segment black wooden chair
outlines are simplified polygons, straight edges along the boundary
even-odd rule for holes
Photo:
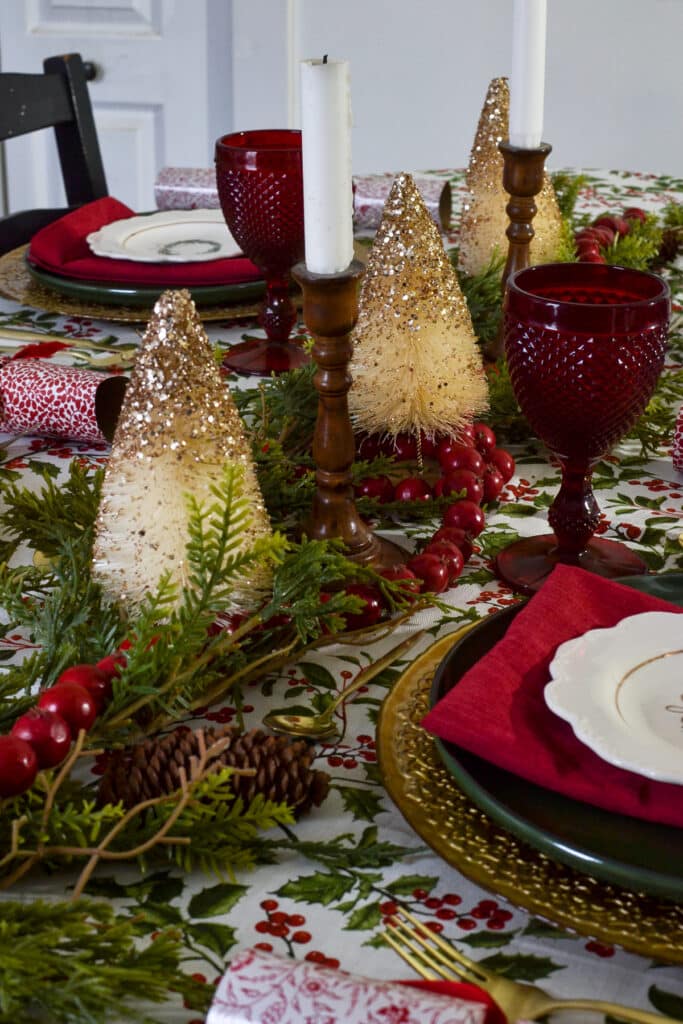
[[[46,58],[43,74],[0,72],[0,141],[49,127],[54,127],[68,207],[60,209],[37,209],[18,212],[0,219],[0,253],[4,253],[29,241],[36,231],[78,206],[107,195],[108,191],[87,84],[88,78],[94,77],[94,69],[83,62],[78,53]]]

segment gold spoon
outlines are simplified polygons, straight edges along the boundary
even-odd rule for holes
[[[281,713],[273,711],[266,714],[263,720],[264,725],[276,733],[313,738],[322,738],[333,735],[338,729],[333,719],[334,713],[338,707],[363,686],[411,648],[415,642],[423,636],[426,631],[422,630],[408,637],[381,657],[361,670],[353,680],[322,713],[296,714]]]

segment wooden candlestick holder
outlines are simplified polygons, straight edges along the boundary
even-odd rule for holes
[[[529,265],[529,246],[534,234],[532,222],[537,210],[534,198],[541,190],[543,183],[545,161],[552,148],[548,143],[542,143],[534,149],[526,149],[502,140],[497,147],[503,156],[503,187],[510,197],[506,207],[509,222],[506,232],[509,242],[507,258],[501,281],[501,289],[503,296],[510,276],[516,271]],[[501,328],[495,341],[491,343],[486,353],[487,357],[494,360],[504,356],[504,341],[502,322]]]
[[[293,267],[292,275],[302,289],[304,321],[314,340],[312,355],[317,367],[314,382],[318,395],[318,410],[313,442],[313,458],[316,465],[316,489],[309,521],[304,524],[302,531],[309,537],[322,540],[342,538],[348,558],[361,564],[379,568],[405,561],[410,555],[397,545],[376,536],[361,518],[355,504],[351,471],[356,452],[347,397],[351,382],[348,366],[353,350],[350,335],[358,317],[358,283],[365,269],[361,262],[354,260],[345,271],[328,275],[311,273],[302,262]]]

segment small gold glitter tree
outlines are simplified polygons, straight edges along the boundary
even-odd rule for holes
[[[463,200],[459,234],[459,269],[471,276],[482,273],[497,250],[504,259],[508,249],[506,233],[508,222],[506,210],[508,195],[503,186],[503,159],[497,144],[509,137],[509,89],[507,78],[495,78],[490,83],[479,121],[466,175],[466,193]],[[562,239],[562,222],[556,196],[549,175],[545,170],[543,188],[535,198],[537,212],[533,221],[534,236],[530,245],[530,262],[535,263],[553,262],[559,252]]]
[[[257,536],[270,535],[270,525],[261,496],[244,428],[228,387],[221,376],[207,336],[188,290],[164,291],[155,306],[128,384],[105,473],[93,552],[93,575],[108,595],[133,611],[149,591],[154,591],[163,572],[168,571],[180,590],[188,581],[186,549],[189,538],[187,497],[190,493],[200,505],[216,502],[211,489],[221,481],[226,463],[241,466],[241,489],[251,514],[239,536],[238,551],[250,548]],[[267,580],[252,580],[235,595],[235,608],[253,607],[255,593],[260,596]]]
[[[419,435],[420,430],[431,437],[437,432],[455,435],[460,427],[487,407],[487,385],[469,311],[439,233],[409,173],[397,176],[384,208],[383,217],[372,248],[361,290],[358,321],[352,335],[354,351],[350,367],[354,382],[349,393],[349,408],[356,429],[394,436],[403,432]]]

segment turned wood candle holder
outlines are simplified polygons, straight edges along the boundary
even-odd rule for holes
[[[341,538],[348,558],[361,564],[381,568],[404,561],[410,555],[396,545],[375,535],[360,516],[355,504],[351,470],[355,455],[355,445],[349,412],[347,395],[352,382],[348,367],[353,350],[350,335],[358,317],[358,285],[365,268],[355,259],[346,270],[333,274],[311,273],[302,262],[293,267],[293,277],[302,288],[304,321],[314,340],[312,355],[317,367],[314,382],[318,395],[318,410],[313,442],[313,458],[316,465],[316,488],[310,517],[301,530],[311,538],[323,540]]]
[[[526,149],[502,140],[497,147],[503,156],[503,186],[509,197],[506,207],[509,222],[506,233],[509,242],[506,262],[501,281],[501,290],[504,298],[508,280],[513,273],[529,265],[529,245],[534,235],[533,222],[537,209],[534,198],[541,190],[543,183],[545,161],[552,148],[548,143],[542,143],[534,149]],[[485,352],[487,357],[494,360],[504,356],[504,338],[502,324],[498,335]]]

